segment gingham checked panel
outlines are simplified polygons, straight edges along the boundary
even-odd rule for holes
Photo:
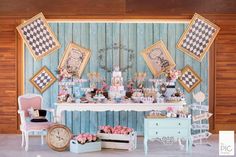
[[[46,27],[42,19],[40,18],[37,19],[29,24],[23,27],[21,30],[25,37],[27,41],[31,47],[34,52],[36,56],[39,56],[47,52],[55,46],[56,46],[56,44]]]
[[[193,88],[192,87],[198,80],[197,76],[196,78],[195,75],[190,71],[188,70],[184,72],[181,78],[183,83],[189,88]]]
[[[53,79],[46,73],[47,72],[43,70],[34,80],[34,81],[40,89],[42,89]]]
[[[213,34],[215,33],[216,29],[200,19],[196,19],[191,27],[189,31],[186,35],[181,46],[194,54],[199,57],[204,51],[204,50],[207,46]]]

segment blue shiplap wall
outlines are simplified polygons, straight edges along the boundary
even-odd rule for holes
[[[46,66],[56,75],[55,71],[67,45],[72,41],[84,47],[92,49],[92,55],[85,69],[82,77],[87,78],[86,74],[91,71],[97,71],[107,78],[109,83],[111,76],[112,75],[99,68],[97,60],[98,54],[98,50],[107,46],[110,46],[114,43],[120,43],[131,49],[136,53],[134,66],[126,72],[123,75],[125,81],[131,78],[135,72],[146,71],[149,79],[153,77],[140,54],[141,51],[145,48],[159,40],[163,40],[176,63],[177,69],[181,69],[188,64],[200,75],[203,81],[194,91],[195,92],[202,91],[206,93],[208,92],[208,54],[201,63],[196,61],[176,48],[176,44],[188,24],[176,24],[168,23],[170,24],[158,23],[152,24],[148,23],[144,24],[140,23],[136,24],[132,23],[128,24],[122,23],[123,24],[117,23],[49,23],[55,33],[62,47],[57,51],[48,56],[44,57],[41,61],[34,61],[27,48],[25,48],[25,80],[24,84],[25,88],[25,93],[39,93],[32,85],[29,80],[42,66]],[[99,113],[93,112],[66,112],[64,123],[72,129],[74,133],[85,132],[91,132],[93,133],[97,131],[97,127],[101,125],[117,125],[119,124],[131,127],[138,131],[139,135],[143,133],[143,120],[145,113],[143,112],[100,112]],[[114,52],[106,52],[113,55],[108,55],[104,64],[111,67],[114,65],[121,63],[122,65],[126,65],[128,61],[127,57],[125,53],[119,53],[119,50],[108,50]],[[56,82],[47,90],[42,94],[44,99],[44,107],[50,107],[54,108],[54,103],[56,99],[58,91],[58,82]],[[185,93],[188,104],[193,103],[192,94],[187,93],[179,83],[176,85]]]

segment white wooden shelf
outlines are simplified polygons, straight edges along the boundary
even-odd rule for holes
[[[176,110],[181,110],[186,104],[185,100],[180,102],[172,103],[152,103],[148,104],[144,103],[131,103],[133,102],[125,103],[116,103],[112,102],[102,103],[55,103],[56,109],[56,116],[57,122],[61,122],[61,115],[63,111],[91,111],[95,112],[114,111],[137,111],[139,112],[157,110],[166,110],[168,106],[169,107],[173,107],[175,111]]]

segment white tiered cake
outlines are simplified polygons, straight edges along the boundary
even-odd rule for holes
[[[121,71],[119,70],[119,66],[115,66],[114,69],[113,73],[112,71],[112,76],[110,89],[109,92],[109,96],[111,99],[116,98],[120,98],[124,97],[126,93],[124,89],[123,83],[123,79]]]

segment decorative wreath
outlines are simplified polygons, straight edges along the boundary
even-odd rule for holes
[[[132,68],[134,60],[134,50],[128,48],[121,44],[115,43],[110,46],[102,49],[101,48],[98,52],[99,54],[98,56],[98,60],[100,68],[101,68],[107,72],[111,72],[113,71],[113,67],[110,68],[105,65],[104,66],[102,62],[105,62],[106,52],[109,52],[108,50],[115,50],[119,49],[120,50],[124,50],[121,52],[127,52],[128,56],[128,65],[123,67],[120,66],[120,71],[123,72],[127,71],[128,69]],[[111,52],[113,51],[110,51]]]

